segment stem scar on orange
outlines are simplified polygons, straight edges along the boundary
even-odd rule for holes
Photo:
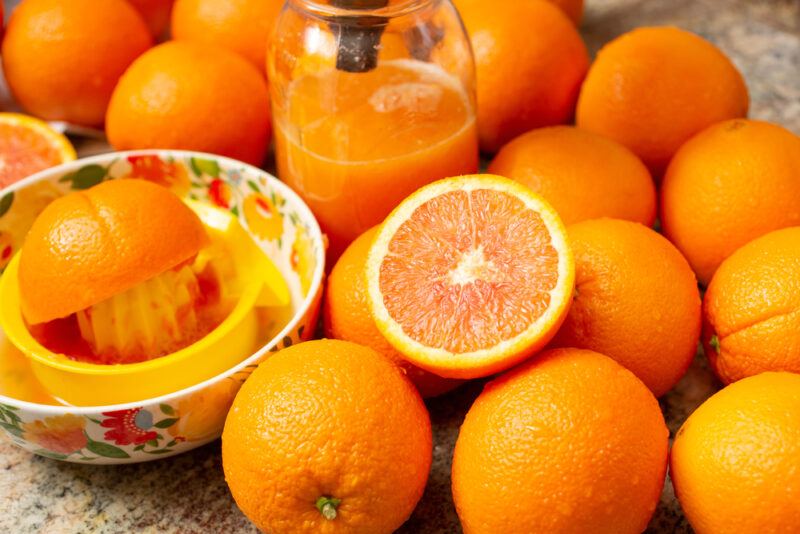
[[[375,237],[367,259],[366,272],[370,308],[379,329],[386,339],[413,364],[442,376],[454,378],[472,378],[489,375],[514,365],[542,348],[557,331],[567,312],[574,284],[574,263],[563,224],[554,210],[544,199],[519,183],[494,175],[472,175],[445,179],[423,187],[405,200],[390,214]]]
[[[784,371],[800,373],[800,271],[800,227],[795,226],[768,233],[743,246],[722,262],[706,291],[703,307],[705,328],[703,337],[705,353],[713,370],[722,383],[727,384],[751,376],[770,371]]]
[[[432,436],[429,416],[419,394],[397,366],[374,350],[350,342],[324,339],[295,345],[272,356],[259,366],[237,394],[227,418],[222,437],[222,461],[226,480],[238,506],[259,528],[268,533],[391,534],[408,519],[424,491],[432,459]]]

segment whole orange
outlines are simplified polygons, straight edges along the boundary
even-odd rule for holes
[[[153,37],[158,38],[164,33],[169,23],[171,10],[173,5],[173,0],[126,0],[130,3],[139,11],[149,28]]]
[[[800,373],[800,271],[800,227],[792,227],[771,232],[743,246],[724,261],[712,279],[704,298],[704,341],[706,354],[717,375],[724,384],[767,371],[787,371]]]
[[[112,146],[118,150],[154,148],[199,150],[227,156],[256,165],[263,163],[271,133],[268,91],[265,80],[253,66],[233,52],[200,43],[172,41],[155,47],[135,61],[121,79],[112,97],[107,116],[107,135]]]
[[[452,390],[462,381],[443,378],[422,369],[410,363],[382,336],[370,314],[366,291],[365,268],[367,255],[378,227],[369,230],[357,238],[345,251],[335,265],[328,279],[324,309],[325,334],[329,337],[354,342],[370,347],[386,356],[400,366],[424,398],[433,397]]]
[[[638,534],[645,529],[660,497],[667,465],[668,433],[658,403],[651,393],[634,375],[606,356],[590,351],[573,349],[547,351],[488,383],[467,414],[456,443],[452,469],[452,485],[455,504],[465,534],[593,533]]]
[[[651,177],[646,167],[631,151],[616,142],[594,133],[567,126],[555,126],[531,131],[518,137],[503,147],[488,167],[488,172],[515,179],[540,194],[554,206],[565,224],[601,217],[612,217],[634,221],[651,226],[656,217],[656,191]]]
[[[284,0],[176,0],[172,16],[172,34],[174,39],[198,41],[226,48],[240,54],[251,62],[260,72],[265,73],[266,65],[266,52],[273,25],[284,4]]]
[[[747,378],[728,386],[710,398],[691,415],[677,433],[671,453],[670,473],[676,493],[685,514],[697,534],[792,533],[800,532],[800,418],[800,375],[769,372]]]
[[[152,45],[152,38],[139,13],[124,0],[69,0],[25,0],[11,13],[2,47],[3,67],[8,84],[17,102],[28,112],[48,120],[64,120],[83,125],[96,126],[102,125],[111,94],[121,75],[132,62]]]
[[[684,374],[696,352],[701,326],[701,303],[695,277],[686,261],[670,242],[654,231],[637,223],[611,219],[596,219],[575,224],[567,228],[576,263],[576,287],[570,312],[551,345],[561,347],[576,347],[595,350],[611,357],[634,373],[659,397],[670,390]]]
[[[240,509],[263,531],[279,533],[355,533],[388,534],[397,529],[410,515],[423,493],[432,459],[432,440],[430,420],[420,396],[398,367],[373,350],[353,343],[335,340],[320,340],[295,345],[272,356],[260,365],[239,391],[226,421],[222,438],[222,459],[226,480]]]
[[[475,57],[477,82],[478,125],[481,150],[495,153],[501,146],[515,137],[533,128],[564,123],[572,119],[580,85],[588,68],[589,60],[586,48],[573,24],[559,8],[544,0],[532,0],[509,2],[487,2],[483,0],[455,0],[457,6],[470,37]]]
[[[691,139],[675,155],[664,178],[661,195],[661,219],[665,235],[682,251],[703,284],[707,284],[722,261],[744,244],[772,230],[800,224],[800,137],[777,125],[764,122],[738,119],[713,125]]]
[[[582,87],[577,109],[577,126],[612,137],[635,152],[657,177],[661,176],[671,157],[686,140],[704,128],[721,120],[746,116],[749,102],[748,93],[744,80],[731,61],[715,46],[696,35],[673,27],[642,27],[629,32],[608,43],[599,52]]]

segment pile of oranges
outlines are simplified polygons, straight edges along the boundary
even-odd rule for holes
[[[646,529],[659,500],[668,470],[686,517],[698,533],[800,531],[800,137],[778,125],[747,118],[750,99],[744,78],[723,51],[695,34],[673,27],[640,27],[607,43],[592,62],[576,27],[583,9],[582,0],[454,1],[472,41],[477,73],[478,132],[489,174],[450,178],[425,186],[404,200],[385,220],[352,243],[330,272],[324,306],[325,339],[290,347],[264,361],[239,392],[226,422],[222,449],[226,479],[241,510],[264,532],[391,533],[409,517],[425,489],[433,448],[430,419],[422,399],[445,394],[466,380],[490,378],[463,421],[452,463],[452,496],[464,531],[473,534],[549,532],[638,533]],[[177,148],[213,152],[256,164],[263,164],[271,138],[265,59],[266,43],[282,1],[272,0],[23,0],[8,21],[1,54],[8,84],[21,107],[40,118],[104,128],[114,149]],[[699,345],[723,388],[695,411],[671,440],[657,399],[673,389],[693,361]],[[60,138],[50,137],[62,147],[61,160],[75,158]],[[165,33],[171,8],[171,41],[155,44]]]
[[[678,499],[696,532],[800,532],[800,349],[796,333],[800,325],[800,208],[800,138],[778,125],[746,119],[750,99],[743,77],[722,51],[694,34],[672,27],[639,28],[606,44],[592,64],[574,24],[581,10],[579,1],[556,6],[540,0],[501,3],[455,0],[473,42],[477,68],[479,138],[491,174],[453,178],[427,185],[402,202],[382,224],[360,236],[343,254],[329,276],[325,305],[325,335],[349,342],[322,340],[298,346],[277,355],[290,370],[267,372],[268,360],[237,398],[222,437],[227,481],[241,509],[265,531],[392,532],[406,519],[431,457],[426,440],[411,432],[431,425],[418,400],[402,405],[385,393],[380,400],[360,396],[387,386],[380,380],[344,393],[354,357],[365,346],[396,364],[424,398],[440,395],[468,379],[493,376],[467,414],[456,444],[452,467],[452,496],[465,533],[595,532],[636,533],[645,530],[660,499],[668,466]],[[679,383],[701,343],[712,368],[726,387],[695,411],[671,441],[657,400]],[[386,452],[381,465],[342,451],[363,427],[359,414],[373,410],[378,402],[386,414],[370,443]],[[416,453],[406,471],[421,476],[401,486],[367,482],[381,468],[393,482],[398,433],[409,432],[401,454]],[[301,374],[318,401],[294,404],[275,383],[278,373]],[[342,366],[320,380],[315,359],[335,351]],[[263,437],[264,428],[287,427],[280,437]],[[293,488],[258,480],[293,480]],[[244,414],[262,418],[252,431]]]
[[[264,57],[271,28],[283,2],[275,0],[179,0],[122,0],[96,1],[24,0],[9,16],[2,47],[2,60],[7,83],[18,104],[27,112],[46,120],[104,128],[110,143],[116,149],[168,148],[206,151],[232,157],[256,165],[263,163],[272,136]],[[171,22],[173,41],[157,44]]]

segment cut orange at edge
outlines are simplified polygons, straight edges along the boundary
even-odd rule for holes
[[[564,226],[554,209],[541,197],[517,182],[496,175],[471,175],[445,179],[423,187],[405,200],[389,215],[376,235],[368,256],[365,274],[371,311],[379,329],[386,339],[412,363],[424,369],[449,378],[477,378],[507,369],[544,347],[556,332],[567,314],[574,287],[574,261]]]
[[[1,112],[0,117],[0,189],[8,186],[32,174],[53,166],[77,159],[75,150],[66,137],[49,126],[46,122],[24,114]]]

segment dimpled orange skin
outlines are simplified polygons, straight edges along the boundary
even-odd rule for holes
[[[664,178],[661,195],[661,217],[664,233],[683,253],[703,284],[707,284],[722,261],[745,243],[773,230],[800,224],[800,137],[777,125],[765,122],[739,119],[723,122],[710,127],[688,141],[674,157]]]
[[[176,0],[172,16],[172,36],[178,40],[194,40],[223,47],[240,54],[247,59],[262,73],[266,75],[266,53],[273,26],[284,4],[284,0]]]
[[[724,261],[714,276],[704,298],[704,316],[705,320],[704,339],[705,352],[717,376],[725,384],[767,371],[786,371],[800,373],[800,267],[800,227],[792,227],[769,233],[745,245]]]
[[[113,95],[107,115],[107,135],[112,146],[118,150],[154,148],[195,150],[215,153],[258,166],[263,162],[271,136],[269,97],[265,79],[253,66],[235,53],[206,44],[183,41],[171,41],[153,48],[134,62],[122,78]]]
[[[572,119],[580,85],[588,69],[589,59],[585,45],[573,24],[561,10],[546,0],[532,0],[509,2],[487,2],[483,0],[456,0],[455,4],[470,36],[476,63],[479,141],[482,151],[493,153],[513,138],[533,128],[565,123]]]
[[[259,528],[268,533],[390,534],[409,517],[423,493],[431,464],[432,440],[429,416],[419,394],[398,367],[372,349],[339,340],[318,340],[293,346],[269,357],[245,383],[235,399],[226,421],[222,438],[222,459],[226,480],[239,507]],[[325,519],[315,504],[322,497],[340,499],[334,519]]]
[[[710,398],[689,417],[677,434],[671,453],[670,475],[683,511],[697,534],[800,533],[800,378],[797,374],[769,372],[747,378],[728,386]]]
[[[622,145],[599,135],[570,126],[555,126],[531,131],[518,137],[503,147],[488,167],[488,172],[511,178],[527,186],[550,202],[567,225],[584,220],[602,217],[612,217],[635,221],[651,227],[656,217],[656,190],[648,170],[636,156]]]
[[[636,223],[611,219],[598,219],[570,225],[568,231],[576,262],[576,289],[568,317],[550,345],[558,347],[578,347],[602,352],[629,369],[649,387],[657,397],[669,391],[685,373],[696,352],[701,329],[701,303],[695,277],[684,258],[666,239],[654,231]]]
[[[648,389],[632,374],[609,358],[595,352],[575,349],[559,349],[545,352],[490,382],[469,410],[456,443],[452,472],[453,497],[465,534],[593,533],[638,534],[645,529],[657,505],[665,478],[668,448],[668,432],[656,400]]]
[[[85,191],[71,193],[50,203],[34,222],[24,242],[19,269],[19,286],[23,316],[32,325],[68,316],[127,290],[168,270],[191,258],[208,243],[208,236],[199,218],[175,195],[164,187],[140,180],[110,180]]]
[[[399,365],[424,398],[434,397],[452,390],[463,381],[440,377],[411,364],[381,335],[370,313],[366,292],[365,270],[366,258],[378,227],[374,227],[361,235],[348,247],[336,263],[329,277],[323,311],[326,337],[355,342],[372,348]]]
[[[152,37],[138,12],[124,0],[24,0],[11,14],[2,46],[3,69],[9,86],[17,102],[29,113],[48,120],[63,120],[87,126],[102,126],[111,94],[120,77],[133,60],[152,46]]]
[[[578,102],[576,122],[578,126],[607,136],[628,147],[642,159],[656,177],[660,177],[672,156],[685,141],[704,128],[718,121],[747,115],[749,99],[745,82],[733,63],[716,47],[698,36],[674,27],[642,27],[629,32],[608,43],[600,50],[584,82]]]

